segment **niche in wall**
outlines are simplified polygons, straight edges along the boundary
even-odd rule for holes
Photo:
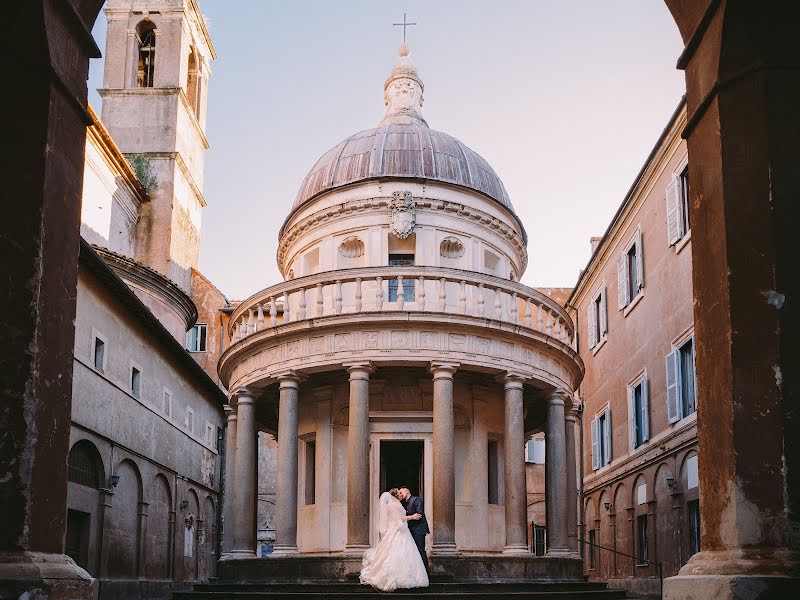
[[[461,258],[465,253],[465,248],[462,242],[456,238],[451,236],[442,240],[440,244],[440,256],[446,259],[450,259],[451,260]]]
[[[500,264],[500,257],[493,252],[486,250],[484,252],[484,268],[487,273],[492,274],[497,274],[497,271]]]
[[[315,273],[319,270],[320,260],[320,252],[318,247],[306,253],[303,257],[303,271],[302,275],[309,275]]]
[[[341,256],[346,259],[356,259],[362,257],[365,252],[365,246],[363,241],[356,236],[350,236],[341,243],[338,250]]]

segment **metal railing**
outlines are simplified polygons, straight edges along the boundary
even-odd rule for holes
[[[577,538],[579,542],[589,546],[589,552],[596,548],[610,552],[616,555],[622,556],[640,561],[642,557],[632,555],[585,540],[581,538]],[[659,580],[659,597],[663,599],[663,563],[660,561],[652,561],[646,558],[643,562],[637,562],[635,566],[647,566],[654,565],[657,569]]]

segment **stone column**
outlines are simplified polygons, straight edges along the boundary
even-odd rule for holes
[[[567,513],[566,518],[567,526],[568,548],[576,553],[580,552],[578,537],[578,501],[577,478],[575,427],[578,412],[571,406],[566,409],[565,416],[566,472],[567,487],[566,504]]]
[[[233,547],[235,504],[235,468],[237,436],[237,412],[227,403],[224,408],[227,419],[225,454],[224,492],[223,497],[222,550],[223,555],[228,553]]]
[[[566,393],[562,390],[555,390],[547,399],[546,457],[545,461],[546,473],[546,513],[547,519],[548,555],[563,555],[571,553],[568,547],[567,534],[567,479],[565,427],[565,401]]]
[[[682,133],[688,148],[693,298],[695,333],[700,506],[702,530],[701,548],[675,576],[664,581],[664,599],[757,597],[800,598],[798,546],[800,481],[800,439],[798,435],[800,383],[796,368],[800,360],[800,279],[798,275],[800,198],[800,146],[796,143],[800,126],[800,59],[796,37],[800,21],[798,2],[754,2],[727,0],[693,12],[681,0],[666,0],[686,44],[677,66],[686,70],[687,123]]]
[[[504,409],[505,419],[505,517],[506,539],[504,554],[527,554],[529,551],[527,543],[527,493],[524,448],[525,447],[523,405],[523,377],[514,373],[508,373],[503,378],[505,397]]]
[[[442,556],[457,554],[455,539],[455,491],[453,381],[458,364],[433,362],[430,367],[433,378],[433,494],[434,506],[432,540],[432,554]]]
[[[86,254],[92,250],[80,240],[81,199],[87,124],[87,78],[89,58],[101,56],[89,32],[101,7],[100,1],[60,6],[25,1],[14,6],[9,27],[16,32],[38,32],[34,35],[7,35],[4,40],[4,87],[17,93],[4,93],[4,112],[15,117],[5,120],[2,145],[5,198],[24,198],[23,202],[4,202],[0,268],[0,306],[0,337],[4,341],[0,385],[4,409],[0,413],[0,488],[0,595],[80,598],[96,597],[97,585],[89,574],[62,553],[66,526],[67,470],[65,466],[70,439],[79,249]]]
[[[257,484],[254,466],[257,456],[255,409],[255,398],[247,388],[240,388],[236,391],[237,413],[237,431],[234,494],[234,525],[233,544],[229,554],[239,557],[255,557],[255,525],[254,504]]]
[[[348,457],[347,502],[347,537],[346,552],[361,553],[369,547],[370,512],[369,481],[369,376],[372,371],[370,363],[363,362],[343,365],[348,370],[350,390],[349,396]]]
[[[276,495],[275,522],[276,527],[274,553],[284,555],[297,553],[297,499],[298,477],[298,427],[299,375],[293,371],[288,371],[278,376],[280,391],[279,420]]]

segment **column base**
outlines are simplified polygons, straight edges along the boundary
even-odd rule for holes
[[[273,549],[272,556],[290,556],[298,554],[298,549],[296,545],[275,545]]]
[[[546,552],[546,556],[558,557],[560,558],[564,557],[568,558],[579,557],[579,553],[576,552],[568,548],[549,548]]]
[[[362,556],[370,548],[370,544],[348,544],[343,551],[343,554],[349,556]]]
[[[530,554],[530,550],[527,545],[523,544],[514,544],[510,545],[506,545],[503,550],[501,554],[508,555],[517,555]]]
[[[72,600],[96,600],[98,592],[98,581],[66,555],[25,551],[18,552],[0,552],[0,597],[30,597],[65,598]]]
[[[446,557],[459,556],[460,553],[457,548],[455,543],[446,543],[442,544],[433,544],[431,551],[431,557]]]
[[[233,549],[223,554],[222,557],[224,559],[240,559],[253,558],[257,556],[255,550],[241,549]]]
[[[664,600],[691,600],[695,598],[714,598],[718,600],[767,600],[800,597],[800,554],[786,549],[761,548],[704,551],[694,555],[680,571],[678,575],[664,580]]]

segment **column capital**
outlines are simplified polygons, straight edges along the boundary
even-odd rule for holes
[[[575,423],[580,413],[578,406],[574,404],[565,405],[565,420]]]
[[[433,361],[431,361],[429,369],[434,379],[453,379],[455,373],[460,366],[460,363]]]
[[[249,388],[243,386],[236,388],[231,396],[231,400],[235,399],[237,406],[241,404],[251,404],[255,403],[255,395],[253,391]]]
[[[223,408],[228,422],[229,423],[237,420],[237,413],[235,409],[228,404],[225,404]]]
[[[294,370],[289,369],[275,374],[277,380],[281,389],[292,388],[299,389],[299,384],[302,376]]]
[[[522,389],[524,382],[529,378],[521,372],[511,371],[497,375],[497,381],[503,383],[505,390],[516,389]]]
[[[351,380],[356,379],[368,379],[370,374],[374,372],[375,369],[370,361],[359,361],[355,362],[343,363],[343,366],[349,374]]]
[[[566,390],[562,388],[556,388],[549,393],[547,397],[547,403],[551,405],[558,405],[556,404],[566,405],[571,398],[571,394]]]

